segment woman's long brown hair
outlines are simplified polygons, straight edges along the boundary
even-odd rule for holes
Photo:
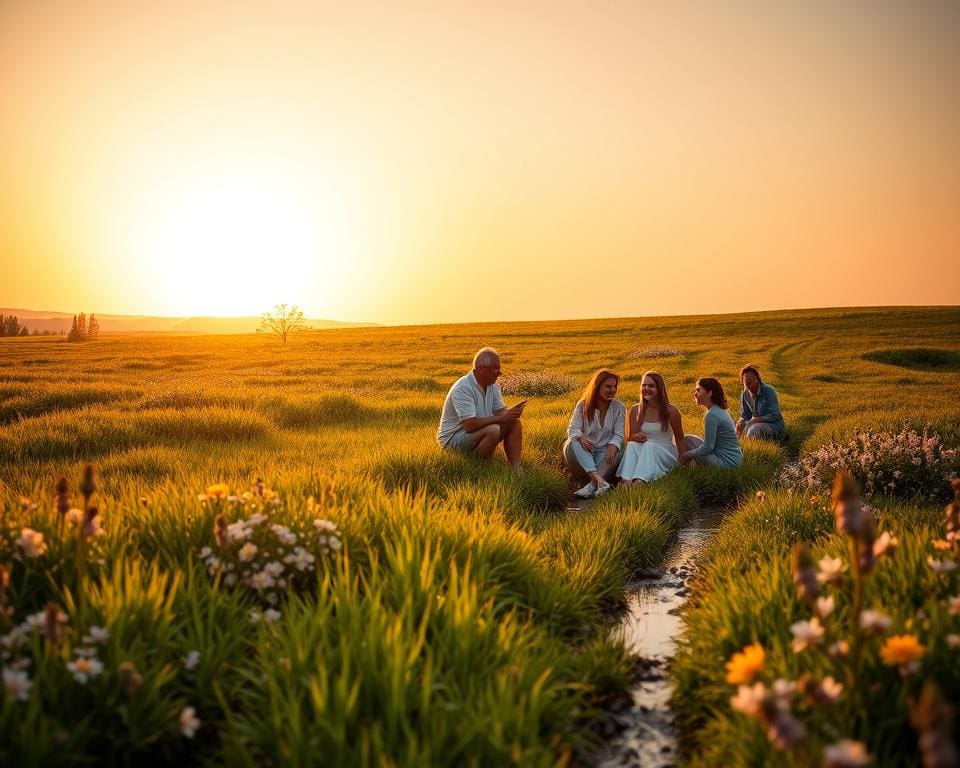
[[[662,431],[666,431],[669,426],[669,409],[670,403],[664,379],[660,373],[653,370],[645,372],[641,380],[648,377],[652,379],[656,385],[658,391],[659,407],[659,419]],[[641,393],[640,401],[641,405],[639,419],[640,429],[644,422],[644,418],[647,407],[647,402],[643,397]]]
[[[600,388],[607,378],[615,378],[619,387],[620,377],[618,373],[608,369],[601,369],[595,372],[586,387],[581,398],[587,422],[592,422],[593,417],[598,405]]]

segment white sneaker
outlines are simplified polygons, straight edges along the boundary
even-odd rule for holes
[[[594,496],[599,496],[611,490],[612,487],[610,483],[603,480],[601,485],[597,487]]]
[[[593,497],[597,490],[595,483],[592,480],[575,492],[576,497],[585,499]]]

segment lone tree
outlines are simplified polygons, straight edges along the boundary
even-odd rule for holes
[[[69,334],[67,336],[67,340],[73,342],[85,341],[96,338],[99,333],[99,324],[92,313],[88,319],[84,312],[74,316]]]
[[[307,329],[307,324],[304,318],[304,313],[295,305],[280,304],[275,306],[274,311],[263,313],[258,332],[275,334],[285,345],[289,336]]]

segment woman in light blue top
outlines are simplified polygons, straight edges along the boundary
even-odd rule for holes
[[[742,464],[742,453],[737,436],[734,421],[727,411],[728,403],[721,384],[717,379],[709,377],[699,379],[694,394],[694,398],[698,405],[706,409],[704,420],[704,439],[694,436],[686,436],[685,443],[688,451],[680,457],[680,463],[685,464],[694,461],[708,465],[722,467],[734,467]]]
[[[568,428],[568,438],[563,447],[564,461],[574,476],[588,482],[575,493],[579,498],[587,498],[604,493],[611,488],[609,481],[615,472],[624,440],[625,405],[615,398],[619,384],[619,375],[609,369],[601,369],[594,374],[574,409]]]

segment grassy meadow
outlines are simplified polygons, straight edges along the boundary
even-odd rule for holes
[[[817,556],[842,548],[828,506],[775,487],[783,465],[866,429],[930,428],[951,448],[960,447],[960,308],[816,310],[721,316],[352,329],[303,333],[283,345],[265,336],[111,336],[75,345],[56,338],[0,338],[0,560],[9,581],[0,598],[0,642],[6,685],[0,692],[0,765],[156,762],[246,765],[561,765],[586,763],[599,738],[590,727],[599,708],[629,685],[633,664],[612,624],[631,575],[658,562],[675,529],[698,504],[731,510],[705,564],[673,674],[687,760],[696,765],[779,763],[760,726],[730,707],[723,663],[750,642],[766,643],[769,667],[797,673],[788,627],[805,614],[790,577],[790,548],[799,537],[809,541]],[[691,434],[701,433],[702,414],[691,398],[697,376],[719,377],[738,416],[738,369],[750,361],[776,387],[790,433],[786,444],[749,443],[739,470],[677,470],[650,487],[614,491],[579,513],[565,510],[575,483],[562,470],[560,451],[571,409],[592,371],[607,365],[622,374],[620,399],[635,403],[643,371],[660,370]],[[501,455],[488,465],[439,451],[434,438],[445,392],[484,344],[501,351],[507,404],[525,397],[523,474],[510,472]],[[902,632],[920,609],[939,633],[960,632],[960,619],[939,609],[950,585],[926,571],[924,541],[944,536],[940,501],[873,499],[884,528],[897,532],[903,555],[892,572],[879,569],[867,598],[885,605]],[[922,678],[903,678],[876,664],[867,677],[897,694],[862,701],[864,715],[841,727],[817,720],[798,766],[843,735],[864,740],[883,764],[912,764],[918,754],[905,703]],[[924,661],[958,706],[959,657],[941,642]],[[83,467],[96,466],[96,489],[84,494]],[[69,499],[55,490],[61,476],[69,480]],[[25,542],[24,527],[43,535]]]

